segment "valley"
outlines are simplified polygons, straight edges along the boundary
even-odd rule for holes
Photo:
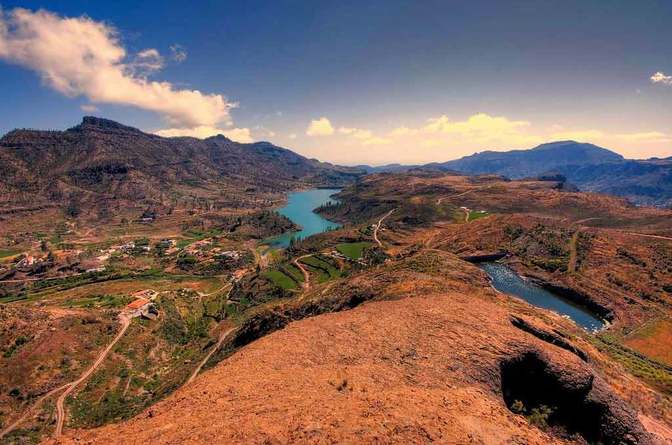
[[[668,439],[672,419],[672,363],[667,353],[672,303],[672,220],[670,210],[633,206],[621,198],[568,190],[558,178],[511,180],[495,175],[468,176],[431,170],[363,175],[339,184],[303,179],[254,195],[267,197],[248,207],[181,204],[168,210],[157,201],[131,219],[123,197],[113,198],[124,210],[102,218],[95,198],[84,213],[74,216],[60,206],[5,214],[2,225],[1,294],[2,343],[0,397],[3,440],[9,443],[51,442],[182,442],[315,441],[460,442],[469,437],[488,443],[499,440],[527,443],[661,443]]]
[[[365,0],[338,2],[292,1],[100,2],[0,0],[0,328],[0,445],[354,444],[395,445],[672,445],[672,48],[672,0],[647,2],[459,0],[425,1]]]

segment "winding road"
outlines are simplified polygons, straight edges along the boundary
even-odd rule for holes
[[[10,433],[26,420],[30,414],[42,404],[47,399],[62,390],[65,390],[57,400],[56,407],[57,420],[55,433],[56,437],[61,436],[65,417],[65,410],[64,403],[66,398],[74,389],[78,385],[87,379],[97,368],[104,360],[114,346],[124,334],[130,324],[131,318],[128,314],[120,314],[119,319],[122,328],[114,339],[98,357],[94,363],[75,381],[65,384],[50,391],[43,395],[16,420],[0,432],[0,439]]]
[[[438,198],[436,202],[436,205],[440,205],[444,200],[454,198],[460,197],[476,191],[486,189],[494,186],[492,185],[486,185],[488,186],[483,186],[477,187],[455,195],[451,195]]]
[[[397,208],[393,209],[388,212],[382,217],[380,219],[375,226],[373,237],[376,243],[382,248],[383,246],[382,242],[379,240],[378,235],[378,231],[379,231],[384,220],[390,216],[393,212],[397,210]]]
[[[307,254],[296,258],[293,260],[293,264],[301,271],[304,277],[304,282],[301,286],[305,289],[303,290],[308,290],[310,287],[310,277],[309,272],[305,268],[300,262],[301,259],[306,258],[312,256],[312,254]]]
[[[72,393],[75,388],[93,374],[93,373],[105,359],[115,345],[123,336],[130,325],[131,319],[130,315],[121,313],[119,316],[119,321],[121,325],[121,329],[112,341],[101,353],[92,365],[76,380],[66,385],[65,386],[65,390],[59,397],[56,402],[56,416],[57,414],[55,433],[55,437],[59,437],[62,433],[65,420],[65,408],[64,404],[67,397]]]
[[[200,372],[202,368],[216,351],[219,350],[225,339],[233,332],[238,328],[234,327],[220,334],[218,341],[204,358],[195,369],[189,378],[184,385],[190,384],[197,376]]]
[[[26,420],[29,415],[36,409],[47,399],[58,392],[68,387],[71,383],[67,383],[48,392],[42,396],[30,407],[17,419],[0,432],[0,439],[10,433],[19,426],[22,422]]]

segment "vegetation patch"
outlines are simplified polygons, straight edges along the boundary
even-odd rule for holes
[[[301,262],[309,266],[309,269],[313,272],[318,274],[318,281],[323,282],[327,281],[331,279],[340,277],[340,271],[329,262],[323,258],[325,257],[311,256],[302,259]]]
[[[0,249],[0,259],[14,256],[19,254],[22,251],[19,249]]]
[[[344,243],[336,245],[336,250],[343,255],[353,260],[357,260],[363,257],[364,250],[371,244],[367,242],[356,242],[354,243]]]
[[[608,333],[589,337],[593,344],[602,352],[606,353],[616,361],[622,364],[629,372],[668,395],[672,395],[672,366],[666,365],[651,359],[642,354],[637,352],[622,345]]]
[[[282,267],[282,271],[289,276],[295,281],[298,282],[302,282],[304,279],[303,274],[295,265],[291,264],[287,264]]]
[[[655,319],[648,322],[643,328],[638,329],[627,337],[623,342],[623,344],[653,359],[668,365],[672,366],[672,348],[669,347],[672,343],[672,320],[668,319]]]
[[[71,308],[75,307],[84,308],[120,308],[129,304],[134,299],[127,295],[105,295],[94,295],[73,300],[66,300],[63,305]]]
[[[490,215],[489,212],[485,211],[476,211],[470,210],[467,219],[468,223],[469,222],[482,218],[486,217]]]
[[[276,285],[281,288],[285,290],[296,289],[297,285],[296,281],[289,276],[282,272],[278,270],[271,270],[269,271],[265,271],[262,275],[272,281]]]

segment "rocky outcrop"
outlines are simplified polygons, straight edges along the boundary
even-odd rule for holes
[[[535,350],[530,350],[503,361],[501,367],[502,394],[506,405],[514,412],[525,415],[536,424],[555,431],[557,435],[572,440],[580,437],[588,443],[602,443],[608,445],[637,445],[652,444],[652,438],[646,433],[633,410],[614,394],[603,381],[585,366],[569,366],[565,363],[555,362],[546,355]]]

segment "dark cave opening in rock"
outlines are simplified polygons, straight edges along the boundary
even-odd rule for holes
[[[501,368],[501,381],[503,398],[508,408],[514,413],[524,415],[530,423],[558,436],[575,439],[581,438],[588,443],[613,444],[622,443],[622,437],[613,437],[613,433],[603,426],[608,407],[590,400],[588,396],[592,386],[590,382],[579,384],[573,384],[571,379],[564,378],[556,371],[552,370],[544,360],[535,352],[528,352],[502,363]]]

